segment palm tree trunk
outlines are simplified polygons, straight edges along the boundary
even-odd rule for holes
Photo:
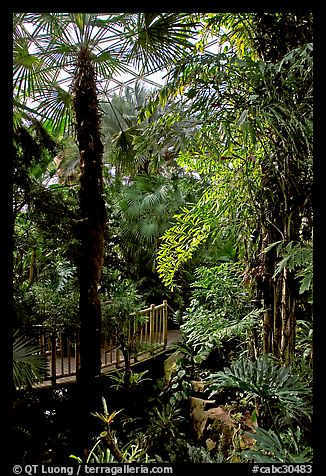
[[[284,268],[283,279],[282,302],[282,328],[281,351],[281,359],[286,365],[290,365],[292,362],[295,350],[295,339],[296,317],[296,289],[290,284],[295,282],[294,281],[293,273],[290,273],[288,269]]]
[[[281,295],[280,288],[281,286],[280,279],[276,277],[274,281],[274,303],[273,307],[274,317],[273,340],[273,355],[279,359],[281,352],[281,342],[282,316],[280,307]]]
[[[80,381],[88,381],[101,373],[101,305],[98,293],[98,289],[101,277],[104,253],[104,239],[106,215],[105,206],[102,194],[103,189],[102,176],[102,162],[103,146],[100,135],[100,117],[96,86],[96,74],[88,51],[86,47],[80,50],[73,83],[73,102],[75,114],[75,122],[76,136],[80,154],[80,191],[79,196],[81,217],[79,230],[80,245],[79,268],[80,302],[80,349],[81,367],[79,377]]]

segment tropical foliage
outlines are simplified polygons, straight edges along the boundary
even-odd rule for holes
[[[32,405],[27,392],[45,377],[48,364],[36,342],[35,324],[79,334],[81,367],[71,408],[77,406],[78,429],[74,434],[74,457],[79,463],[170,462],[243,462],[301,464],[312,462],[311,434],[313,347],[313,61],[312,13],[14,13],[13,18],[13,278],[14,303],[13,384],[29,412]],[[131,369],[131,358],[138,349],[137,330],[144,323],[140,309],[169,300],[169,326],[179,333],[180,341],[171,350],[164,378],[155,359],[151,368]],[[101,384],[101,341],[114,338],[124,356],[124,368]],[[32,435],[31,427],[24,421],[15,426]],[[58,404],[65,391],[54,389]],[[46,418],[59,418],[52,409]],[[49,463],[50,449],[43,458]],[[165,76],[156,83],[155,75]]]
[[[219,352],[221,361],[225,358],[229,351],[229,347],[236,348],[239,353],[241,346],[241,341],[244,345],[244,351],[249,351],[245,347],[252,339],[251,351],[253,355],[257,354],[257,339],[254,335],[254,330],[259,331],[258,319],[260,314],[259,310],[254,308],[251,302],[246,289],[243,285],[237,264],[233,263],[224,263],[216,267],[210,268],[199,268],[196,273],[198,278],[193,284],[192,300],[180,327],[182,333],[188,345],[192,346],[195,354],[195,362],[199,363],[215,351]]]
[[[210,388],[213,393],[224,387],[231,387],[236,388],[245,393],[249,400],[255,399],[258,404],[257,413],[262,413],[261,405],[267,406],[263,410],[266,416],[272,418],[273,423],[275,416],[273,406],[277,408],[278,419],[287,422],[292,419],[302,422],[302,417],[309,418],[311,409],[307,403],[307,397],[311,396],[310,389],[305,387],[298,377],[291,374],[290,369],[279,365],[272,360],[268,354],[264,354],[253,361],[242,357],[238,360],[232,363],[230,367],[210,376],[211,382]]]
[[[258,428],[255,434],[250,435],[257,441],[256,448],[253,450],[244,451],[242,456],[256,463],[286,463],[299,464],[312,462],[312,449],[306,446],[300,441],[302,434],[298,426],[295,432],[291,429],[288,432],[278,436],[276,433],[271,430],[267,431],[262,428]]]
[[[13,382],[16,389],[29,388],[34,384],[43,380],[47,372],[47,363],[44,356],[40,355],[40,349],[31,339],[27,339],[19,335],[17,331],[14,336],[13,349]]]

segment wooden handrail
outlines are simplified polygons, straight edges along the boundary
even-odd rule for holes
[[[42,354],[45,355],[49,363],[49,375],[52,385],[56,384],[58,379],[75,375],[80,366],[79,336],[78,329],[74,339],[66,335],[64,327],[59,325],[56,329],[37,325],[32,327],[37,329]],[[131,339],[137,331],[137,342],[153,346],[151,353],[155,351],[160,344],[164,349],[167,344],[167,335],[168,305],[165,299],[162,304],[157,305],[151,304],[151,306],[138,312],[131,313],[131,316],[142,315],[148,315],[148,319],[137,330],[135,323],[128,326]],[[112,366],[119,368],[123,358],[119,345],[110,338],[103,343],[107,345],[102,348],[103,357],[102,368]],[[147,346],[141,353],[150,352]],[[134,358],[135,363],[138,358],[137,353]]]

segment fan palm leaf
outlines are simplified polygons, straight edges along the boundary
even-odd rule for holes
[[[161,69],[168,64],[172,64],[177,56],[180,57],[183,53],[185,48],[190,48],[192,45],[190,40],[194,35],[197,23],[189,20],[189,15],[182,13],[145,13],[132,15],[131,14],[129,31],[123,48],[126,52],[126,55],[135,66],[146,65],[147,72],[153,69]]]
[[[34,344],[32,340],[18,335],[18,331],[14,334],[13,353],[13,380],[16,389],[27,388],[38,382],[43,380],[47,371],[47,360],[40,354],[40,350],[38,346]]]
[[[97,76],[98,86],[102,85],[104,92],[106,82],[112,78],[114,74],[127,72],[137,76],[137,73],[130,68],[136,56],[137,67],[141,67],[141,62],[146,62],[148,72],[153,72],[158,66],[163,67],[172,61],[177,53],[181,54],[184,47],[191,45],[190,40],[194,33],[185,20],[185,14],[128,14],[68,13],[16,13],[14,17],[14,94],[22,93],[25,99],[33,97],[36,89],[39,93],[37,99],[41,100],[42,90],[49,90],[49,83],[54,94],[58,99],[58,86],[54,85],[65,75],[66,92],[71,93],[70,87],[80,48],[87,48]],[[58,120],[68,123],[63,113],[55,114],[52,103],[49,108],[49,117],[59,130]],[[65,109],[66,114],[70,115],[70,109]],[[150,22],[148,15],[154,15]],[[63,101],[66,106],[66,98],[61,97]],[[60,109],[59,100],[56,105]]]
[[[180,190],[176,188],[173,182],[165,177],[151,174],[147,175],[135,175],[133,184],[127,187],[124,191],[123,196],[119,203],[120,213],[120,226],[124,249],[136,259],[140,258],[144,253],[144,247],[148,247],[148,251],[151,250],[150,255],[154,256],[161,236],[169,225],[168,220],[174,214],[178,207],[184,205],[184,197]]]

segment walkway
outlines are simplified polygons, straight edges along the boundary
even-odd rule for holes
[[[62,385],[75,382],[76,380],[76,357],[56,357],[56,376],[57,374],[56,383],[58,385]],[[132,358],[132,365],[145,360],[149,360],[164,352],[165,352],[180,340],[180,330],[167,330],[167,342],[166,346],[162,345],[158,345],[156,350],[146,351],[138,354],[136,359]],[[108,363],[107,358],[108,352],[102,349],[102,365],[101,376],[115,371],[124,369],[124,360],[121,352],[118,352],[119,356],[117,358],[117,349],[109,351],[110,359]],[[50,378],[34,386],[37,388],[42,388],[49,387],[53,385],[51,378]],[[52,361],[50,355],[48,358],[49,374],[52,367]],[[63,377],[58,377],[67,374],[67,376]]]

